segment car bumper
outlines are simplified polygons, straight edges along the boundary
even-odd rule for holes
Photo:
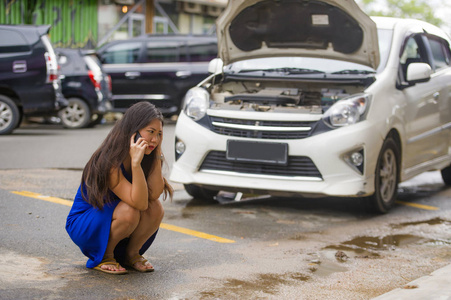
[[[59,111],[59,110],[64,108],[68,106],[68,101],[64,96],[62,92],[61,85],[59,81],[54,81],[53,84],[53,88],[55,92],[55,112]]]
[[[181,113],[176,127],[176,137],[184,142],[186,146],[186,150],[174,164],[171,172],[170,179],[175,182],[186,184],[194,184],[219,190],[264,193],[276,195],[335,196],[365,196],[374,193],[374,171],[379,151],[383,141],[376,133],[376,127],[368,122],[361,122],[354,125],[326,132],[303,139],[289,140],[257,140],[261,142],[272,142],[287,143],[289,156],[309,157],[321,175],[315,177],[268,175],[234,172],[219,170],[199,170],[200,166],[210,151],[226,152],[227,140],[254,140],[233,137],[217,134],[201,126],[190,119],[183,113]],[[362,173],[348,163],[346,159],[346,155],[363,148],[364,158],[364,167]]]
[[[107,113],[113,111],[113,108],[111,103],[109,99],[105,97],[104,97],[102,93],[98,93],[98,99],[101,99],[97,101],[93,108],[93,112],[91,113],[98,114],[102,114],[102,115]]]

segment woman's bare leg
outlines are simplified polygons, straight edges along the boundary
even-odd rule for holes
[[[137,227],[139,223],[140,219],[140,211],[133,208],[124,202],[121,201],[116,207],[113,213],[109,238],[106,250],[103,258],[114,258],[114,250],[118,243],[123,239],[130,236]],[[125,270],[125,269],[121,267],[117,269],[115,265],[110,265],[106,264],[101,267],[110,270]]]
[[[139,223],[131,235],[128,244],[126,251],[126,255],[128,260],[132,259],[134,257],[139,254],[139,251],[143,245],[159,228],[164,215],[164,210],[162,205],[159,200],[149,201],[149,206],[146,211],[142,211]],[[134,265],[141,269],[151,269],[152,265],[149,263],[144,263],[138,262]]]

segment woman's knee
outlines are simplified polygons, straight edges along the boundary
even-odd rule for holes
[[[148,209],[145,212],[146,216],[151,219],[154,220],[158,220],[161,222],[164,216],[164,210],[162,204],[161,205],[160,201],[156,200],[151,202]]]
[[[123,202],[119,203],[114,212],[113,217],[118,222],[127,224],[130,226],[135,226],[139,223],[140,217],[140,211]]]

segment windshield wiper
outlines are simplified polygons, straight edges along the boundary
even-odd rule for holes
[[[324,74],[325,72],[317,70],[312,69],[298,68],[271,68],[267,69],[250,69],[240,70],[239,73],[260,72],[274,72],[290,74]]]
[[[343,75],[350,74],[354,75],[357,74],[372,74],[376,73],[375,71],[367,70],[350,69],[346,69],[344,70],[339,71],[330,73],[333,74],[345,74]]]

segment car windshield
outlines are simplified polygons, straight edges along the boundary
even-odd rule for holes
[[[238,73],[248,75],[253,72],[276,73],[282,73],[292,75],[316,75],[325,73],[330,74],[366,75],[382,71],[385,67],[388,56],[391,43],[392,34],[392,30],[380,29],[378,32],[380,55],[380,63],[377,70],[367,66],[355,63],[331,59],[304,57],[276,57],[252,59],[239,61],[225,67],[225,72],[237,74]]]

